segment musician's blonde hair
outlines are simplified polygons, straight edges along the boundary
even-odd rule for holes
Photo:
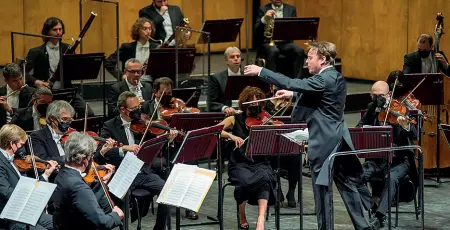
[[[0,148],[7,150],[11,149],[10,142],[17,143],[20,141],[26,141],[28,137],[26,133],[23,129],[16,125],[12,124],[5,124],[0,130]]]
[[[330,42],[315,42],[310,45],[310,49],[316,50],[319,57],[325,57],[327,62],[332,65],[334,65],[337,53],[335,44],[334,44]]]

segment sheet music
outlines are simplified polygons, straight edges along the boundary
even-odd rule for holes
[[[300,145],[304,143],[302,142],[308,141],[309,137],[309,133],[307,128],[303,129],[305,130],[297,130],[293,132],[281,134],[281,135],[285,137],[291,141],[296,143]]]
[[[195,176],[195,172],[198,167],[193,165],[175,164],[157,200],[158,203],[162,203],[174,206],[179,207],[191,183]]]
[[[204,199],[212,184],[216,176],[216,172],[212,170],[202,169],[203,168],[198,168],[195,173],[194,179],[192,181],[186,193],[180,206],[196,212],[198,212]]]
[[[56,187],[56,184],[49,183],[40,181],[39,182],[32,178],[24,177],[20,177],[19,181],[17,185],[1,214],[0,213],[0,218],[12,220],[28,224],[35,226],[41,215],[47,203]]]
[[[132,183],[144,164],[145,163],[132,153],[127,153],[120,165],[114,176],[108,185],[109,191],[117,197],[123,198],[130,187]]]

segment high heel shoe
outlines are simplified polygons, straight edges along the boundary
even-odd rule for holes
[[[249,224],[245,225],[246,226],[239,225],[239,229],[237,230],[249,230]]]

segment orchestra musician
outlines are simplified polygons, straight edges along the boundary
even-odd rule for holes
[[[119,109],[117,106],[117,101],[118,97],[122,92],[129,91],[133,93],[137,96],[140,101],[148,101],[152,99],[152,85],[146,82],[141,82],[142,70],[142,66],[140,61],[135,58],[131,58],[126,61],[125,65],[124,74],[125,78],[123,80],[112,85],[109,91],[108,96],[108,114],[109,118],[113,118],[119,114]]]
[[[31,100],[35,89],[24,84],[23,74],[21,69],[18,64],[13,63],[9,63],[4,67],[3,72],[4,78],[6,85],[0,88],[0,127],[6,124],[11,122],[14,113],[16,109],[21,108],[26,108]]]
[[[10,124],[5,124],[0,130],[0,184],[3,186],[0,186],[0,211],[1,213],[12,194],[21,176],[25,176],[25,174],[22,175],[18,168],[13,161],[15,156],[21,156],[26,154],[25,145],[27,139],[27,135],[25,131],[16,125]],[[44,212],[40,217],[36,225],[37,226],[29,226],[29,229],[34,230],[38,230],[53,229],[53,225],[52,216]],[[58,163],[54,161],[48,161],[49,166],[40,177],[40,181],[48,181],[49,177],[56,168]],[[5,228],[13,230],[18,229],[26,229],[26,225],[24,224],[8,220],[1,220],[3,223]]]
[[[374,214],[370,224],[379,228],[383,227],[386,219],[386,214],[388,210],[388,186],[390,186],[390,192],[391,200],[395,201],[397,185],[408,176],[414,183],[417,188],[418,174],[415,161],[415,153],[411,150],[402,150],[394,153],[390,169],[390,181],[385,173],[387,169],[386,159],[377,158],[369,159],[363,164],[364,172],[364,177],[367,182],[371,182],[375,178],[386,181],[380,185],[376,183],[372,183],[372,196],[380,198],[378,203],[374,203],[371,210]],[[386,109],[386,98],[389,92],[389,88],[388,83],[381,81],[377,81],[372,87],[372,93],[371,91],[372,101],[368,105],[365,113],[356,127],[362,127],[367,125],[374,126],[383,125],[378,118],[380,111]],[[413,141],[417,136],[417,131],[414,125],[410,125],[404,116],[398,116],[397,119],[398,124],[390,124],[393,128],[393,144],[396,146],[405,146],[412,145]],[[400,189],[402,198],[413,197],[415,194],[410,187],[407,189]],[[394,76],[395,72],[401,71],[394,71],[390,74]]]
[[[222,98],[224,95],[225,89],[227,82],[228,76],[242,75],[240,67],[241,65],[241,51],[236,47],[228,47],[224,52],[226,64],[228,68],[224,71],[218,72],[209,77],[208,84],[207,102],[208,112],[222,112],[229,116],[234,115],[235,111],[232,107],[232,100],[223,100]]]
[[[421,34],[417,39],[417,51],[407,54],[404,57],[403,74],[422,73],[437,73],[441,72],[450,77],[450,70],[448,61],[444,53],[441,50],[438,54],[432,49],[433,45],[433,37],[429,34]]]
[[[151,40],[155,33],[155,26],[149,19],[145,18],[139,18],[133,25],[131,28],[131,38],[135,41],[128,43],[123,43],[120,48],[108,57],[105,61],[105,67],[109,73],[113,75],[117,79],[122,78],[122,79],[126,78],[126,61],[135,57],[142,65],[149,59],[150,49],[156,48],[160,44],[155,43]],[[146,82],[150,84],[154,81],[149,75],[145,75],[145,73],[142,73],[141,82]],[[120,54],[119,59],[121,63],[121,67],[119,71],[117,69],[117,57],[118,53]]]
[[[155,31],[154,38],[156,40],[162,40],[163,42],[167,41],[170,36],[176,31],[176,27],[181,25],[183,21],[184,17],[181,10],[178,6],[168,5],[168,0],[153,0],[153,3],[143,8],[139,12],[139,18],[144,17],[150,19],[154,23],[156,32]],[[175,39],[169,43],[169,47],[175,47]]]
[[[156,79],[153,84],[153,88],[154,100],[151,101],[147,104],[142,106],[145,108],[149,105],[148,111],[150,112],[147,114],[151,115],[156,108],[157,110],[156,115],[158,119],[162,118],[160,112],[159,114],[159,109],[164,106],[169,106],[170,103],[172,98],[172,92],[173,82],[170,78],[166,77],[163,77]],[[156,107],[159,100],[160,104],[158,108]]]
[[[267,23],[275,18],[289,18],[287,17],[297,18],[296,7],[282,2],[284,0],[270,0],[270,3],[260,6],[255,26],[256,33],[255,37],[260,40],[257,42],[266,56],[266,67],[274,72],[280,71],[276,66],[280,53],[286,56],[288,60],[293,60],[294,78],[301,78],[302,76],[303,65],[305,57],[304,49],[295,44],[293,41],[281,41],[275,40],[273,46],[270,42],[270,39],[264,38],[264,31]]]
[[[39,120],[42,118],[44,119],[46,116],[46,112],[49,105],[52,101],[53,95],[50,89],[46,87],[39,87],[35,92],[32,97],[32,99],[29,106],[25,108],[21,108],[15,111],[10,123],[17,125],[26,131],[40,130],[46,124],[41,124],[43,120]]]
[[[112,229],[120,225],[124,215],[123,211],[119,207],[115,206],[106,211],[102,207],[101,202],[108,203],[105,193],[99,201],[97,196],[89,186],[83,179],[83,174],[87,173],[92,166],[94,154],[97,144],[93,138],[88,135],[77,132],[72,132],[67,139],[64,145],[65,157],[65,164],[56,177],[55,182],[57,186],[54,192],[53,197],[55,211],[53,216],[54,226],[54,230],[74,230],[83,229],[87,230],[106,229]],[[106,174],[100,179],[106,184],[111,177],[114,168],[110,165],[106,165]],[[107,143],[102,147],[106,150],[112,147],[112,143]],[[101,192],[106,193],[102,189]]]
[[[59,40],[54,38],[43,38],[44,43],[37,47],[30,49],[26,58],[27,63],[26,68],[26,82],[29,86],[36,87],[42,86],[51,87],[48,81],[50,77],[54,74],[57,69],[60,62],[60,52],[59,47],[62,46],[62,53],[64,54],[69,47],[69,44],[63,43],[60,44]],[[44,23],[42,30],[42,35],[57,37],[62,37],[65,32],[64,24],[60,18],[50,17]],[[82,97],[77,93],[75,97],[72,101],[72,104],[77,114],[85,114],[86,103]],[[64,88],[72,88],[71,80],[66,78],[64,81]],[[61,88],[61,82],[57,81],[53,84],[52,89],[56,90]],[[88,116],[91,117],[95,115],[92,110],[88,105]]]
[[[221,133],[222,138],[232,139],[232,145],[224,148],[231,151],[228,167],[229,180],[235,187],[234,197],[239,206],[239,218],[240,222],[239,229],[249,229],[249,224],[246,218],[245,209],[246,204],[258,205],[258,215],[256,229],[264,229],[265,218],[265,214],[268,205],[274,204],[276,196],[276,178],[272,169],[269,163],[265,158],[251,157],[245,155],[246,145],[243,140],[249,136],[249,127],[246,126],[246,119],[249,117],[256,117],[265,106],[264,102],[258,103],[258,102],[248,105],[243,105],[242,103],[265,98],[264,94],[259,88],[247,86],[241,93],[239,97],[239,108],[242,112],[226,118],[217,125],[223,125],[224,129]]]
[[[348,129],[343,117],[346,93],[346,82],[340,73],[336,71],[333,65],[336,54],[336,46],[329,42],[314,42],[308,53],[307,63],[310,74],[315,76],[303,79],[292,79],[255,65],[245,66],[244,75],[258,75],[260,79],[281,89],[277,91],[276,96],[283,96],[287,98],[297,98],[291,117],[294,124],[302,121],[306,121],[309,133],[308,148],[307,153],[311,168],[316,214],[317,212],[318,229],[328,229],[327,224],[329,215],[327,198],[330,194],[328,187],[328,168],[330,164],[328,157],[335,152],[354,149]],[[364,187],[361,164],[355,155],[336,157],[333,164],[334,170],[334,181],[342,197],[355,229],[370,229],[369,222],[364,218],[363,205],[360,199],[354,199],[359,196],[364,200],[370,200],[370,194],[358,191],[360,187]]]

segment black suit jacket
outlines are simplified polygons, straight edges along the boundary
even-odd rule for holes
[[[421,57],[418,51],[417,51],[404,55],[404,61],[403,70],[404,74],[422,73],[422,64]],[[439,61],[439,67],[442,72],[443,73],[448,76],[450,76],[450,67],[446,69],[445,70],[443,66]],[[433,50],[431,53],[434,61],[438,61],[434,59],[435,52]],[[448,61],[444,53],[442,51],[440,52],[444,57],[447,61]]]
[[[49,79],[50,68],[49,57],[46,48],[46,42],[43,45],[30,49],[28,53],[26,58],[27,62],[26,69],[26,83],[30,86],[35,86],[34,82],[37,80],[46,81]],[[69,89],[72,85],[70,79],[64,79],[64,87]],[[62,52],[64,53],[68,48],[70,44],[62,43]],[[30,72],[33,71],[32,75]]]
[[[112,118],[120,114],[118,106],[117,105],[118,98],[121,93],[126,91],[130,91],[130,90],[125,80],[116,83],[111,86],[108,93],[108,117]],[[141,83],[143,87],[141,88],[142,94],[144,100],[147,101],[152,99],[153,91],[152,87],[149,83],[143,82],[141,82]]]
[[[64,165],[64,157],[60,155],[56,144],[54,140],[53,139],[51,132],[48,126],[47,126],[42,129],[31,133],[32,144],[35,155],[44,160],[53,160],[57,161],[60,165]]]
[[[224,71],[215,73],[214,75],[210,76],[208,81],[207,102],[207,107],[209,112],[222,112],[222,107],[225,106],[231,107],[232,105],[232,101],[230,100],[223,100],[222,98],[224,95],[226,85],[228,77],[228,68]]]
[[[134,58],[136,57],[136,53],[137,41],[133,41],[135,42],[127,43],[123,43],[119,49],[119,59],[121,63],[121,68],[119,71],[119,77],[117,74],[117,58],[118,52],[117,50],[112,54],[105,60],[105,67],[109,73],[113,75],[116,79],[120,79],[123,75],[123,69],[124,71],[126,61],[130,59],[130,58]],[[150,45],[150,49],[156,48],[159,45],[156,43],[152,43],[151,41]],[[140,63],[143,64],[145,63]]]
[[[164,18],[160,15],[156,9],[153,4],[150,5],[143,8],[139,11],[139,17],[145,17],[151,20],[155,25],[156,29],[154,37],[154,39],[159,40],[165,41],[166,36],[166,32],[163,25]],[[180,25],[183,21],[184,17],[183,14],[178,6],[174,6],[170,5],[168,7],[168,12],[170,16],[173,31],[175,32],[176,31],[176,27]]]
[[[106,214],[99,204],[99,203],[95,194],[90,187],[86,184],[78,171],[65,167],[63,167],[59,172],[55,180],[57,186],[53,195],[55,211],[53,215],[54,227],[55,230],[77,230],[82,229],[86,230],[107,229],[112,229],[120,225],[121,221],[117,213],[113,212]]]
[[[19,180],[19,176],[14,168],[5,157],[2,152],[1,154],[0,152],[0,212],[2,212],[5,206],[12,194]]]
[[[32,97],[36,89],[28,86],[26,86],[20,90],[19,97],[19,108],[27,108],[30,103],[32,99]],[[1,106],[0,108],[0,127],[6,124],[7,116],[6,112]],[[0,88],[0,96],[6,96],[7,94],[7,85],[6,85]],[[13,109],[13,112],[16,112],[16,109]]]
[[[271,40],[264,37],[264,30],[266,25],[261,22],[261,18],[265,15],[268,10],[272,9],[272,4],[270,3],[259,7],[258,15],[256,19],[254,20],[256,21],[255,26],[255,37],[256,35],[255,42],[255,47],[260,47],[263,43],[267,43]],[[294,6],[287,4],[283,4],[283,18],[290,18],[288,17],[296,18],[297,16],[296,9]]]
[[[15,124],[20,127],[26,131],[33,131],[34,129],[34,122],[32,114],[33,114],[33,106],[28,106],[30,107],[17,109],[14,113],[14,114],[10,123],[13,124]]]

